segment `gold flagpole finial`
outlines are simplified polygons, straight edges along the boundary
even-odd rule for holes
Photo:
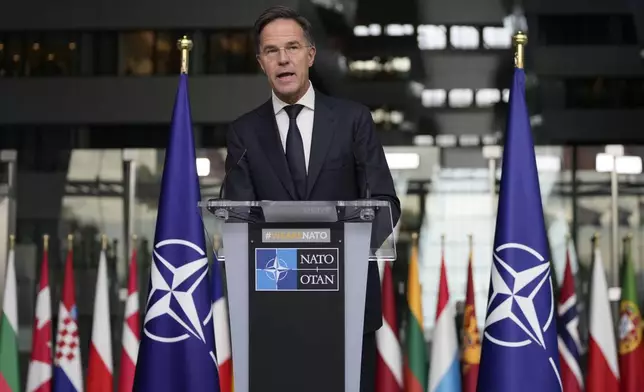
[[[9,237],[9,246],[10,250],[13,250],[15,246],[15,235],[11,234]]]
[[[177,46],[181,51],[181,74],[188,74],[189,63],[188,60],[188,53],[193,47],[193,42],[184,35],[182,38],[177,41]]]
[[[599,232],[595,232],[593,236],[591,241],[594,247],[598,247],[599,245],[599,240],[600,236]]]
[[[104,233],[102,236],[101,234],[101,249],[104,251],[106,251],[107,247],[107,237]]]
[[[441,249],[444,249],[445,243],[445,234],[441,234]]]
[[[528,38],[526,34],[519,30],[513,37],[513,44],[516,48],[515,53],[515,67],[520,69],[524,69],[524,62],[525,46],[528,42]]]
[[[67,238],[68,240],[68,249],[72,249],[73,247],[73,234],[69,234]]]
[[[47,252],[49,247],[49,236],[48,234],[44,234],[43,237],[44,251]]]

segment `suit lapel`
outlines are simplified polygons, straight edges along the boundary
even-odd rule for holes
[[[320,92],[316,91],[314,119],[311,148],[309,162],[308,176],[307,181],[307,191],[306,198],[308,199],[317,179],[334,136],[335,128],[334,124],[335,120],[330,103]]]
[[[273,111],[271,100],[269,100],[260,108],[259,112],[263,119],[265,124],[272,124],[267,128],[258,128],[257,131],[258,138],[269,161],[281,182],[293,199],[295,199],[295,192],[293,182],[291,178],[283,147],[280,139],[279,132]]]

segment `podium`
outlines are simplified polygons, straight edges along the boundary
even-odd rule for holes
[[[395,260],[392,217],[389,202],[374,199],[351,201],[260,201],[238,202],[217,199],[199,203],[205,228],[210,238],[218,234],[223,241],[223,247],[216,254],[223,263],[227,282],[235,392],[359,392],[365,303],[368,264],[380,260]]]

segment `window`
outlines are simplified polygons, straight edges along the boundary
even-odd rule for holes
[[[511,47],[512,43],[512,33],[510,30],[503,27],[487,26],[482,28],[483,44],[485,48],[494,49],[506,49]]]
[[[543,15],[538,17],[538,39],[540,44],[548,45],[637,45],[637,38],[634,20],[632,15],[581,14],[573,15]]]
[[[155,74],[165,75],[174,74],[179,74],[181,70],[181,52],[177,45],[177,40],[183,36],[167,32],[158,32],[156,36],[154,62]],[[190,67],[190,62],[188,62],[188,67]]]
[[[357,79],[368,80],[391,80],[404,79],[408,77],[412,67],[411,59],[408,57],[395,57],[383,58],[375,57],[371,59],[357,60],[350,61],[348,67],[350,76]]]
[[[440,89],[424,89],[421,96],[422,105],[425,107],[441,107],[445,105],[447,94],[446,90]]]
[[[10,32],[8,33],[0,33],[0,77],[69,76],[78,75],[80,71],[79,43],[79,34],[62,32]]]
[[[474,26],[450,26],[450,42],[452,47],[456,49],[477,49],[479,46],[479,33],[478,29]]]
[[[137,32],[122,33],[122,52],[124,60],[124,74],[129,75],[153,75],[154,36],[154,31],[139,31]]]
[[[596,78],[573,78],[565,80],[565,102],[567,108],[592,109],[623,109],[644,108],[644,78],[606,78],[598,77]]]
[[[123,73],[127,75],[169,75],[178,74],[180,70],[180,52],[176,44],[178,39],[185,34],[190,35],[190,33],[175,31],[148,31],[139,31],[122,33],[122,52],[124,60],[123,68]]]
[[[256,57],[256,51],[253,36],[251,31],[244,30],[242,31],[225,31],[213,32],[208,35],[208,43],[206,55],[206,72],[212,74],[249,74],[258,73],[260,69]]]
[[[447,44],[447,28],[442,25],[419,25],[417,31],[418,48],[422,50],[432,50],[445,49]]]

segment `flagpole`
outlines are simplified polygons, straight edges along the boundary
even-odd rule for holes
[[[189,58],[188,53],[193,47],[193,42],[184,35],[182,38],[177,41],[177,46],[181,51],[181,74],[188,74],[189,64]]]

